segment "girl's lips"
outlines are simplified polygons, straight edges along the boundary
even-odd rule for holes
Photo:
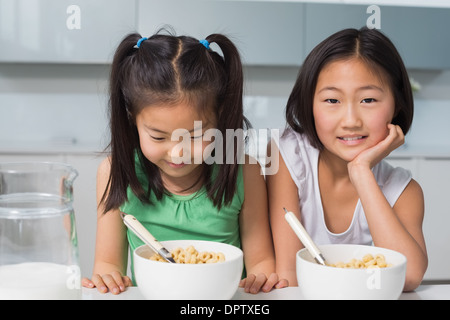
[[[177,164],[167,161],[167,163],[170,167],[175,168],[181,168],[185,166],[187,164],[183,163]]]
[[[338,137],[338,140],[342,142],[343,144],[348,145],[356,145],[362,143],[368,137],[366,136],[361,135],[355,136],[357,135],[354,135],[350,136],[346,136]]]

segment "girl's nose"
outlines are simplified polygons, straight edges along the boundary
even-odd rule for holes
[[[358,128],[362,126],[362,120],[361,120],[358,108],[354,105],[352,104],[348,104],[344,110],[342,118],[342,126],[346,128]]]

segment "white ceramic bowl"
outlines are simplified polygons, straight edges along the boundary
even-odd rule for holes
[[[171,241],[160,241],[169,251],[178,247],[185,249],[192,244],[198,252],[204,251],[221,252],[225,254],[225,262],[206,264],[175,264],[148,260],[154,253],[152,249],[145,245],[136,248],[134,252],[134,268],[136,283],[141,292],[146,299],[157,299],[176,300],[180,299],[193,300],[222,300],[231,299],[237,290],[242,275],[243,267],[243,254],[242,250],[234,246],[222,243],[208,241],[188,240],[175,240]]]
[[[362,259],[363,256],[369,253],[373,255],[380,254],[384,255],[387,263],[391,263],[392,267],[369,269],[347,269],[328,266],[323,266],[316,263],[306,249],[298,251],[296,257],[298,285],[305,299],[382,299],[387,300],[394,299],[398,299],[403,289],[405,280],[406,268],[406,257],[398,252],[382,248],[372,246],[336,244],[334,245],[322,245],[318,246],[328,263],[349,262],[353,259]]]

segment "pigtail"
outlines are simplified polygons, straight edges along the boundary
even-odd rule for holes
[[[218,96],[218,127],[224,139],[222,152],[224,165],[220,165],[218,174],[209,192],[209,196],[213,199],[213,203],[220,208],[222,202],[226,204],[230,203],[236,191],[237,178],[239,167],[239,162],[238,155],[244,151],[237,148],[243,148],[243,141],[238,141],[235,144],[234,137],[227,141],[226,129],[234,129],[232,130],[244,129],[244,124],[249,125],[243,114],[243,74],[242,65],[239,53],[236,47],[226,36],[219,34],[212,34],[205,39],[210,43],[216,43],[220,48],[223,54],[223,64],[225,72],[225,79],[220,80],[226,83],[223,91]],[[232,164],[226,156],[233,152],[234,157]]]
[[[109,111],[111,139],[109,144],[111,168],[108,183],[100,202],[104,204],[104,214],[112,209],[117,208],[127,199],[126,191],[129,184],[137,194],[142,193],[142,188],[137,179],[135,171],[135,152],[139,139],[137,129],[135,125],[131,110],[131,103],[123,91],[123,82],[129,77],[130,65],[136,50],[134,46],[140,37],[138,34],[131,34],[123,39],[116,51],[113,59],[110,76],[109,95],[110,93],[109,107]]]

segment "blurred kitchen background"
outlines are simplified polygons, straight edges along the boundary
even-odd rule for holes
[[[450,0],[338,1],[293,1],[135,0],[0,0],[0,161],[62,161],[72,165],[80,172],[74,187],[74,192],[82,276],[91,276],[93,263],[96,225],[96,201],[95,190],[96,170],[108,141],[107,97],[109,69],[115,47],[125,34],[136,31],[147,37],[166,25],[171,25],[178,35],[187,34],[201,39],[212,33],[219,32],[229,35],[240,49],[245,66],[245,113],[257,129],[285,127],[284,108],[302,62],[310,50],[327,36],[341,29],[379,23],[381,30],[390,37],[397,46],[418,89],[415,93],[415,118],[405,146],[394,152],[389,158],[390,163],[408,168],[423,187],[426,199],[426,214],[424,226],[430,261],[425,280],[429,282],[450,282],[450,185],[450,28]],[[265,148],[257,148],[255,155],[262,156]]]

